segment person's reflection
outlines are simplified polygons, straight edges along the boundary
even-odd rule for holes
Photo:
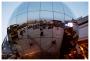
[[[40,36],[41,36],[45,35],[43,33],[43,27],[41,27],[40,30]]]
[[[72,27],[68,28],[67,27],[64,31],[64,34],[62,44],[60,51],[61,52],[61,56],[59,57],[64,58],[64,54],[68,54],[69,51],[73,48],[75,48],[76,44],[75,42],[78,40],[78,36],[77,36],[75,31],[74,31]]]

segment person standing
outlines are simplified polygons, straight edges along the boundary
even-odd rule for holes
[[[40,30],[40,36],[43,36],[43,27],[41,25]]]

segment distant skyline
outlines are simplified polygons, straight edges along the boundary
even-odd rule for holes
[[[3,30],[3,39],[6,35],[7,30],[6,30],[8,25],[8,21],[9,22],[11,17],[13,13],[16,9],[19,5],[20,7],[20,4],[23,2],[3,2],[2,5],[2,21],[3,19],[2,24],[5,24],[2,26]],[[77,18],[82,16],[83,17],[87,15],[88,15],[88,2],[64,2],[64,4],[68,6],[71,10],[75,17],[73,18]]]

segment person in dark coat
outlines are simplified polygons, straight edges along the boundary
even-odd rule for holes
[[[73,29],[74,28],[67,28],[64,30],[64,34],[62,44],[60,50],[60,58],[63,59],[64,59],[64,55],[67,54],[68,54],[68,53],[71,49],[75,47],[75,44],[73,44],[74,39],[73,41],[74,38],[73,37],[75,33]]]
[[[41,36],[45,35],[43,33],[43,28],[41,26],[40,31],[40,36]]]

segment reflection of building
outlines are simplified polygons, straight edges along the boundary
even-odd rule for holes
[[[21,4],[20,7],[17,8],[17,10],[13,14],[11,18],[11,19],[13,23],[10,22],[11,26],[7,28],[7,36],[4,41],[3,44],[2,44],[3,46],[2,46],[2,51],[3,51],[3,58],[7,58],[8,59],[8,58],[14,58],[15,59],[15,58],[21,58],[22,59],[22,58],[25,58],[26,59],[26,58],[29,58],[30,59],[30,58],[58,58],[58,59],[62,57],[60,57],[61,54],[63,56],[63,58],[66,58],[66,57],[64,57],[64,55],[68,55],[68,53],[71,51],[72,52],[72,50],[74,50],[75,49],[76,50],[75,46],[76,47],[76,45],[78,43],[81,47],[82,43],[80,43],[78,42],[78,35],[79,35],[79,37],[81,37],[81,35],[79,33],[81,33],[82,35],[83,31],[82,32],[80,31],[77,33],[76,30],[78,31],[78,28],[77,27],[79,27],[79,30],[84,28],[83,27],[85,27],[85,26],[83,26],[83,24],[82,23],[84,23],[84,24],[87,22],[84,23],[84,21],[81,21],[81,20],[85,18],[82,18],[82,19],[76,19],[76,21],[78,21],[78,23],[80,26],[77,26],[75,25],[76,27],[75,27],[76,29],[74,29],[74,24],[75,22],[74,22],[75,20],[74,19],[72,19],[73,18],[72,12],[70,12],[70,10],[68,10],[69,8],[68,7],[61,3],[58,4],[56,3],[53,4],[53,3],[44,3],[42,4],[42,3],[33,3],[33,4],[32,3],[28,3],[28,4],[26,3]],[[65,26],[65,20],[67,23],[69,23],[69,26]],[[10,50],[9,52],[8,51],[6,51],[7,47],[9,48],[9,50]],[[60,49],[61,50],[61,48],[62,48],[62,52],[65,52],[65,53],[61,53]],[[50,6],[50,8],[48,9],[47,6]],[[85,56],[84,52],[83,52],[83,56]],[[15,23],[19,25],[14,25]],[[62,45],[64,45],[64,47],[62,48]],[[59,9],[60,9],[60,12],[59,12]],[[77,51],[74,51],[76,53]],[[85,53],[88,51],[85,51]],[[72,58],[75,59],[75,57]],[[57,7],[58,5],[59,7]],[[71,23],[69,23],[70,21]],[[43,35],[42,37],[41,35]],[[63,50],[63,48],[65,49]],[[69,55],[71,55],[70,53]],[[33,4],[35,4],[33,5]],[[34,6],[32,7],[32,6]],[[37,6],[39,6],[37,7]],[[60,7],[60,6],[62,6]],[[52,8],[50,9],[50,8]],[[58,8],[60,8],[58,9]],[[68,20],[70,20],[68,21]],[[15,21],[17,21],[15,22]],[[79,39],[80,40],[80,38]],[[10,52],[10,51],[12,51]],[[55,6],[56,6],[56,7]],[[66,10],[67,10],[67,11]],[[65,11],[66,11],[66,12]],[[73,21],[72,20],[73,20]],[[80,22],[79,21],[80,21]],[[80,48],[79,48],[80,49]],[[64,51],[65,50],[65,51]],[[78,54],[77,55],[78,55]]]
[[[17,45],[15,44],[20,45],[17,43],[20,43],[17,41],[22,40],[22,41],[26,40],[22,38],[26,38],[28,43],[24,42],[26,46],[29,46],[28,42],[29,44],[30,42],[30,47],[34,45],[32,44],[35,44],[39,46],[42,52],[42,48],[44,50],[48,49],[48,50],[53,49],[52,45],[51,47],[47,47],[50,46],[50,41],[48,41],[48,40],[52,40],[55,41],[58,50],[60,47],[60,45],[65,44],[65,47],[62,48],[66,48],[68,49],[66,50],[67,49],[63,49],[67,51],[67,52],[66,53],[62,53],[62,55],[68,53],[70,51],[72,52],[68,55],[73,54],[74,50],[76,52],[75,46],[74,44],[74,48],[72,45],[69,44],[72,40],[73,35],[71,37],[71,39],[69,38],[68,37],[66,43],[65,41],[66,37],[64,37],[63,41],[59,41],[62,39],[58,39],[63,37],[59,36],[62,34],[63,36],[63,28],[67,30],[67,35],[69,31],[69,33],[73,34],[72,30],[73,29],[72,27],[70,31],[69,27],[65,27],[65,24],[60,21],[56,20],[50,20],[52,21],[47,22],[49,21],[45,22],[41,21],[37,22],[37,21],[33,23],[28,24],[30,23],[27,24],[29,25],[26,25],[27,23],[20,25],[11,25],[10,28],[9,26],[7,31],[9,36],[8,37],[8,41],[10,41],[11,47],[12,48],[10,48],[12,52],[9,52],[11,55],[11,56],[15,54],[14,53],[13,51],[18,50],[18,48],[14,46]],[[86,21],[78,22],[81,20],[77,20],[79,25],[79,39],[78,38],[79,42],[78,43],[81,49],[82,54],[83,52],[82,56],[87,57],[88,57],[88,52],[87,54],[88,50],[88,38],[86,36],[88,35],[81,35],[80,36],[80,32],[82,34],[81,31],[80,30],[83,30],[82,32],[85,32],[85,34],[87,34],[87,32],[84,31],[87,30],[86,28],[85,30],[83,29],[88,27],[89,26],[85,24],[88,24],[87,19]],[[38,30],[40,31],[39,29],[41,25],[42,28],[45,24],[45,28],[43,28],[44,36],[42,37],[43,36],[39,36],[39,34],[34,34],[37,33],[39,33]],[[62,58],[70,58],[70,56],[66,55],[64,55],[66,56]],[[75,53],[73,57],[71,58],[76,58],[77,54],[76,56],[77,53]],[[29,47],[27,47],[27,49],[26,47],[21,45],[23,48],[26,48],[26,50],[26,52]],[[4,50],[6,47],[4,46],[5,44],[4,42],[3,46]],[[80,37],[84,36],[87,38],[82,38]],[[46,28],[49,27],[52,26],[52,28]],[[28,41],[28,37],[29,39],[32,41]],[[69,43],[68,39],[71,40]],[[3,54],[5,56],[4,54],[6,54],[4,51]],[[75,38],[76,42],[78,40]],[[23,50],[21,47],[20,49],[23,51]],[[21,54],[23,53],[17,52],[20,54]],[[49,35],[50,33],[51,35],[51,36]],[[66,36],[65,33],[64,36]],[[78,37],[76,36],[75,36],[73,37]],[[46,39],[46,37],[47,38],[47,42]],[[68,48],[70,48],[69,51]],[[39,53],[41,51],[37,52]],[[54,52],[52,53],[53,55],[54,53]],[[57,54],[55,53],[57,56],[58,52]],[[23,58],[27,57],[24,55],[25,57]],[[54,58],[56,57],[54,56],[53,56]],[[28,36],[27,34],[28,31]],[[75,44],[75,41],[73,41],[74,42]],[[57,57],[59,58],[58,55]],[[26,37],[25,35],[26,33]],[[70,45],[70,47],[68,46]],[[39,48],[37,49],[39,50]],[[83,51],[82,49],[83,47]],[[50,50],[52,51],[54,50]],[[25,53],[27,54],[29,53]],[[43,52],[42,54],[44,54]],[[19,55],[21,56],[23,56],[21,55]],[[33,30],[30,30],[31,29]],[[37,29],[37,32],[36,31]],[[49,38],[50,37],[52,38]],[[68,40],[68,43],[67,42]],[[46,44],[48,45],[45,45]]]
[[[80,46],[81,50],[82,53],[85,58],[88,58],[88,16],[84,17],[82,17],[78,19],[79,27],[79,40],[78,41],[80,42],[78,42]]]
[[[82,19],[82,17],[78,19],[77,18],[79,25],[79,40],[88,39],[88,16],[84,17]]]

